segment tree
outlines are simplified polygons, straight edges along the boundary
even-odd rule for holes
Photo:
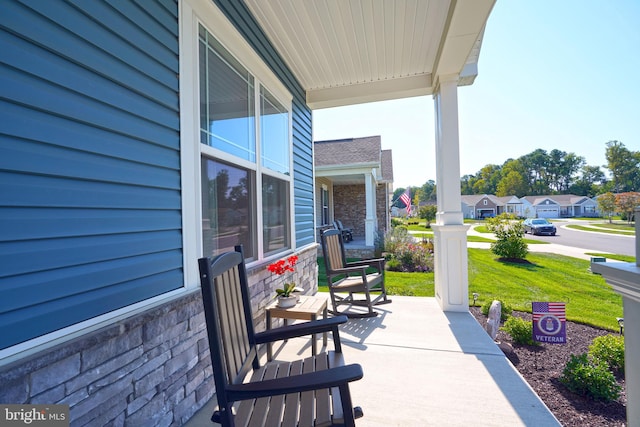
[[[640,190],[640,174],[639,170],[640,162],[640,152],[633,152],[627,149],[623,143],[615,140],[606,143],[605,157],[607,161],[607,168],[611,171],[615,192],[626,192]]]
[[[599,210],[601,214],[608,217],[610,224],[612,221],[611,217],[615,213],[616,207],[616,198],[614,194],[610,192],[598,196],[597,201]]]
[[[626,217],[629,224],[633,220],[634,212],[635,208],[640,205],[640,193],[636,192],[627,192],[615,195],[616,201],[616,208]]]
[[[464,195],[469,195],[474,194],[473,187],[476,180],[475,176],[467,174],[468,175],[464,175],[461,179],[461,194]]]
[[[526,195],[527,184],[523,176],[518,172],[512,170],[498,182],[496,191],[496,195],[500,197],[514,195],[521,197]]]
[[[520,161],[527,170],[529,187],[528,194],[531,195],[538,195],[547,194],[549,190],[547,171],[549,161],[547,152],[542,149],[537,149],[532,152],[519,158]]]
[[[426,227],[430,227],[431,222],[436,218],[437,209],[437,205],[427,205],[419,208],[418,214],[419,218],[427,220],[426,221]]]
[[[586,165],[582,167],[580,178],[573,183],[569,190],[574,194],[592,197],[599,193],[606,180],[604,173],[599,166],[592,166]]]
[[[586,163],[584,157],[571,153],[564,153],[564,154],[557,172],[555,185],[558,191],[563,192],[567,192],[575,179],[575,175],[581,170]]]
[[[495,194],[497,187],[498,183],[501,178],[501,166],[497,165],[490,164],[485,166],[480,170],[479,175],[479,179],[474,186],[475,194]]]
[[[418,199],[417,202],[434,202],[437,200],[436,185],[434,180],[429,180],[419,188],[416,189],[416,193],[414,197]]]

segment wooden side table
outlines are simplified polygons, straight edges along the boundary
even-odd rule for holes
[[[277,301],[272,302],[266,309],[266,327],[268,330],[272,328],[272,318],[280,318],[284,319],[286,324],[288,319],[305,320],[311,321],[317,319],[320,314],[326,319],[328,314],[326,297],[308,296],[300,296],[300,300],[295,306],[288,308],[281,308],[277,306]],[[311,342],[312,355],[316,355],[317,351],[316,334],[312,334],[312,344]],[[272,361],[272,343],[267,343],[267,360]],[[327,346],[327,333],[323,332],[323,345]]]

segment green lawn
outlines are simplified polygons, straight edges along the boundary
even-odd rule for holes
[[[628,232],[605,228],[594,229],[593,227],[582,226],[580,225],[570,224],[565,226],[568,228],[573,229],[590,232],[595,232],[612,234],[623,235],[627,235],[636,234],[634,233],[630,233]]]
[[[469,259],[469,295],[475,292],[479,294],[478,305],[497,298],[516,310],[531,312],[531,301],[554,301],[567,303],[567,319],[615,331],[619,329],[616,318],[623,316],[622,297],[614,292],[601,276],[589,272],[589,261],[554,254],[530,253],[526,258],[532,264],[518,264],[498,262],[489,250],[477,249],[468,249]],[[433,273],[408,273],[386,272],[386,283],[390,294],[401,295],[434,296]],[[318,257],[319,269],[319,290],[327,292],[323,259]]]
[[[599,253],[587,253],[585,254],[590,256],[597,257],[604,257],[608,259],[625,262],[634,263],[636,262],[636,257],[632,256],[622,255],[617,254]]]
[[[591,223],[590,226],[606,229],[610,229],[624,231],[628,233],[635,233],[635,224],[623,223],[611,223],[605,222],[607,223]]]
[[[483,242],[490,243],[495,241],[495,239],[492,239],[480,236],[472,235],[468,235],[467,237],[467,241],[470,242]]]
[[[492,232],[484,225],[477,225],[479,226],[475,226],[474,229],[476,232],[488,234],[492,234]]]
[[[616,317],[622,317],[622,297],[614,292],[601,276],[589,272],[589,261],[553,254],[531,253],[526,258],[532,264],[514,264],[497,262],[494,255],[488,250],[469,249],[469,293],[476,292],[480,294],[478,305],[494,299],[500,299],[515,310],[531,312],[531,301],[554,301],[567,303],[567,319],[613,330],[618,328]]]
[[[434,297],[434,273],[409,273],[385,271],[385,282],[388,294],[395,295]],[[318,290],[322,292],[328,292],[327,281],[325,270],[324,261],[323,257],[318,257],[318,263],[319,267],[318,274]],[[346,261],[352,261],[351,258]]]

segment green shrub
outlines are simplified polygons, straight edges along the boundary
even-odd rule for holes
[[[489,218],[487,228],[495,234],[497,240],[491,243],[490,248],[493,253],[501,258],[510,259],[524,259],[528,253],[528,246],[523,237],[524,233],[523,221],[516,219],[515,215],[503,213],[493,218]]]
[[[531,321],[527,321],[519,317],[512,316],[507,319],[501,329],[509,334],[515,343],[523,345],[538,345],[540,344],[533,340],[533,326]]]
[[[402,263],[396,259],[395,258],[391,258],[386,261],[385,265],[388,271],[402,271]]]
[[[513,311],[511,307],[506,304],[501,300],[497,300],[501,303],[501,321],[505,321],[509,316],[511,316],[512,311]],[[481,307],[481,311],[483,315],[488,316],[489,310],[491,305],[493,301],[493,299],[491,299],[483,304]]]
[[[567,363],[559,380],[564,385],[571,391],[580,395],[587,396],[597,400],[610,401],[616,400],[620,394],[621,388],[618,384],[613,374],[604,363],[599,363],[588,358],[587,354],[582,354],[578,356],[572,355]]]
[[[596,360],[606,364],[614,373],[620,373],[624,371],[624,363],[625,365],[624,352],[625,348],[624,337],[610,334],[595,338],[589,347],[588,354],[593,360]]]

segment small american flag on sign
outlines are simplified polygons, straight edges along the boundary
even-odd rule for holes
[[[532,304],[533,320],[536,321],[546,314],[551,314],[557,317],[561,321],[565,321],[565,302],[533,302]]]

